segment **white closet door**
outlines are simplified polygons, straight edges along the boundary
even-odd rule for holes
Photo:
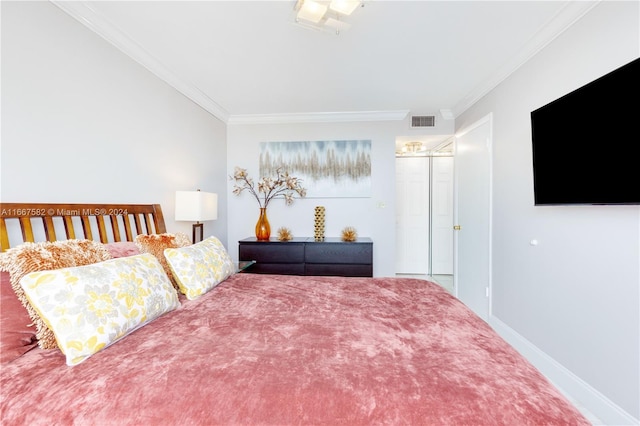
[[[402,157],[396,159],[396,273],[415,274],[427,274],[429,269],[429,159],[425,157]]]
[[[433,275],[452,275],[454,268],[453,264],[454,250],[454,234],[453,230],[454,222],[453,208],[454,206],[453,195],[454,157],[433,157],[432,162],[433,173],[432,174],[432,204],[431,208],[432,222],[432,241],[431,266]]]

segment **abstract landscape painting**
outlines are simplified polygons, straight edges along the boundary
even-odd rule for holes
[[[327,141],[260,142],[260,176],[266,176],[275,175],[276,168],[283,167],[292,175],[303,180],[303,185],[307,190],[307,197],[371,197],[371,140],[334,140]]]

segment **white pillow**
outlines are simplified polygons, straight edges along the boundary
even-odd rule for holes
[[[199,243],[190,246],[178,248],[168,248],[163,251],[165,256],[180,290],[189,300],[193,300],[209,291],[235,272],[235,265],[222,244],[217,238],[212,236]]]
[[[89,265],[48,271],[32,272],[19,281],[30,303],[54,334],[59,347],[66,356],[66,364],[72,367],[161,315],[177,308],[179,303],[177,294],[159,262],[152,254],[147,253],[134,256],[119,258]]]

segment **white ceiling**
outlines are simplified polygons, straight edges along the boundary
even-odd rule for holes
[[[295,25],[293,17],[294,0],[278,1],[145,1],[53,2],[224,121],[264,115],[268,116],[328,113],[401,112],[422,115],[446,110],[457,116],[589,9],[595,3],[570,1],[392,1],[368,0],[349,17],[351,28],[338,34],[321,32]]]

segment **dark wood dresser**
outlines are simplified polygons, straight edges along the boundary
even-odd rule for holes
[[[344,242],[339,238],[326,238],[321,241],[315,241],[313,237],[305,238],[295,238],[291,241],[283,242],[273,239],[269,241],[257,241],[255,237],[239,240],[239,261],[254,260],[256,263],[243,272],[295,275],[336,276],[350,276],[373,277],[373,241],[369,238],[359,238],[353,242]]]

